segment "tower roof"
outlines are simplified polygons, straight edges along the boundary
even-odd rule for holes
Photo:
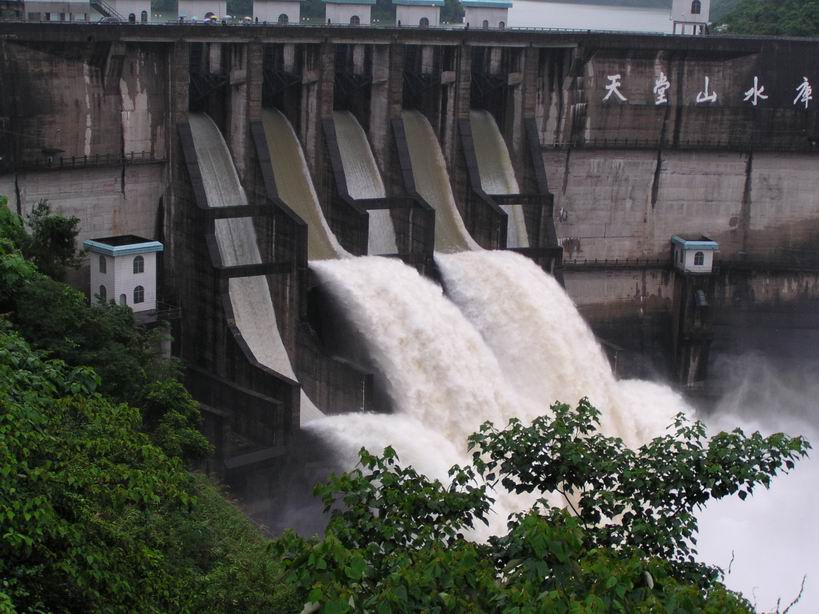
[[[83,247],[87,250],[91,252],[103,254],[114,257],[118,256],[154,252],[160,252],[164,251],[164,247],[162,243],[134,235],[120,235],[104,238],[90,239],[83,242]]]

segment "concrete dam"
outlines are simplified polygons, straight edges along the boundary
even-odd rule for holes
[[[809,85],[819,79],[819,40],[660,36],[611,33],[354,27],[26,24],[0,23],[0,191],[21,214],[45,197],[57,211],[81,218],[81,240],[126,233],[161,240],[159,295],[183,314],[174,325],[174,352],[184,360],[188,387],[206,411],[205,430],[218,451],[208,466],[244,493],[251,514],[270,524],[268,494],[280,488],[295,460],[322,446],[347,459],[359,448],[401,444],[402,459],[435,476],[464,457],[463,441],[483,420],[531,419],[556,399],[573,403],[586,394],[604,409],[604,429],[635,447],[660,431],[687,402],[660,379],[702,396],[710,395],[709,368],[722,357],[755,348],[776,356],[805,350],[815,360],[819,326],[819,127]],[[719,245],[718,263],[708,275],[686,276],[671,254],[673,235],[704,237]],[[73,281],[87,288],[87,268]]]

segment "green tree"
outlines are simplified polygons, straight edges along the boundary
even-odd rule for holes
[[[720,30],[733,34],[812,36],[819,34],[819,0],[738,0],[718,22],[717,26]]]
[[[205,458],[211,449],[199,429],[201,417],[198,405],[179,382],[181,370],[177,362],[160,356],[158,350],[160,330],[148,331],[136,325],[132,311],[128,307],[101,303],[89,306],[84,295],[65,284],[37,271],[32,264],[44,265],[54,273],[73,261],[73,241],[66,238],[76,234],[75,222],[54,214],[45,206],[36,209],[31,237],[26,234],[18,217],[5,207],[0,208],[0,305],[34,347],[73,366],[91,366],[101,377],[100,391],[116,400],[144,409],[144,427],[167,453],[191,460]],[[20,250],[30,246],[35,254],[49,244],[62,244],[63,248],[47,258],[29,261],[24,258]],[[65,242],[43,238],[66,237]]]
[[[68,217],[52,214],[48,201],[44,199],[39,201],[27,218],[31,234],[23,244],[23,252],[37,267],[41,272],[56,280],[64,280],[67,268],[78,268],[80,261],[75,246],[76,239],[78,232],[79,219],[75,217]]]
[[[778,434],[767,438],[735,431],[706,439],[703,425],[678,416],[671,431],[633,452],[618,439],[599,434],[599,412],[584,400],[574,409],[560,403],[528,426],[514,419],[502,431],[487,423],[468,440],[473,451],[472,467],[452,467],[448,487],[401,466],[390,447],[380,457],[361,450],[361,467],[316,487],[332,517],[323,540],[305,541],[290,535],[278,541],[276,550],[288,565],[305,601],[324,612],[375,611],[622,612],[751,612],[751,604],[721,585],[721,570],[694,561],[697,526],[694,510],[708,501],[737,493],[742,497],[758,485],[766,486],[777,472],[790,469],[810,448],[805,440]],[[535,493],[539,498],[533,508],[509,518],[507,533],[481,545],[467,540],[464,533],[488,515],[492,489],[501,488],[520,493]],[[546,494],[564,494],[568,509],[549,504]]]
[[[143,612],[256,611],[287,612],[296,610],[295,587],[279,582],[284,572],[278,560],[270,555],[270,543],[204,477],[188,474],[178,459],[168,457],[141,432],[141,412],[124,404],[114,403],[100,392],[99,376],[86,367],[71,368],[59,360],[45,360],[5,323],[0,321],[0,606],[1,612]]]
[[[442,22],[449,23],[459,23],[463,22],[463,18],[465,13],[462,5],[459,0],[445,0],[444,5],[441,9],[441,13],[440,18]]]

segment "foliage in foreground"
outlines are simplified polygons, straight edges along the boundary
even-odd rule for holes
[[[24,612],[82,611],[141,612],[244,610],[244,606],[286,612],[295,607],[293,588],[275,584],[282,571],[278,559],[269,555],[270,544],[204,478],[188,474],[178,458],[170,458],[140,431],[140,411],[123,404],[115,404],[100,393],[99,378],[90,368],[70,368],[60,361],[43,359],[4,323],[0,329],[0,566],[0,610]]]
[[[598,432],[600,413],[584,400],[575,408],[555,403],[551,413],[526,426],[514,419],[502,431],[487,423],[469,439],[473,455],[472,467],[452,467],[449,487],[399,465],[395,452],[388,447],[380,457],[361,450],[361,467],[316,487],[332,517],[323,541],[305,541],[290,535],[276,544],[307,600],[325,612],[467,611],[530,612],[749,612],[752,605],[720,584],[721,570],[695,562],[696,510],[708,501],[737,493],[742,497],[807,454],[810,445],[800,437],[745,435],[739,430],[706,439],[703,425],[678,416],[672,431],[634,451]],[[509,519],[507,533],[480,545],[465,538],[476,522],[487,521],[492,499],[481,484],[539,496],[534,508]],[[547,494],[563,493],[569,509],[550,504]]]

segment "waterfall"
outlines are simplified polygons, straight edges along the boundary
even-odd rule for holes
[[[280,334],[267,280],[264,275],[229,279],[229,294],[236,325],[255,358],[263,365],[291,379],[296,378]],[[191,114],[189,121],[209,207],[219,207],[249,204],[223,137],[211,118],[204,114]],[[252,217],[220,219],[215,221],[215,235],[223,263],[229,266],[261,263],[261,258]],[[322,416],[302,391],[301,398],[302,422]]]
[[[308,227],[308,260],[329,259],[348,255],[330,230],[319,203],[309,172],[301,145],[290,123],[284,115],[277,110],[262,109],[262,119],[278,196],[286,204],[306,222]]]
[[[516,253],[504,251],[481,251],[446,255],[438,254],[436,258],[448,295],[479,331],[495,354],[506,377],[524,397],[540,402],[540,411],[556,399],[573,405],[585,395],[602,412],[601,427],[604,433],[620,437],[634,448],[664,430],[676,412],[687,407],[684,401],[667,387],[641,381],[619,382],[615,379],[607,359],[590,329],[568,296],[554,278],[544,272],[532,261]]]
[[[361,338],[373,364],[386,380],[387,394],[395,412],[415,417],[424,424],[438,431],[457,446],[462,446],[468,436],[486,419],[501,423],[517,413],[520,400],[504,378],[497,360],[478,332],[443,294],[442,288],[398,260],[374,257],[363,257],[355,259],[317,262],[312,265],[322,284],[330,293]]]
[[[352,327],[357,330],[376,369],[383,377],[394,414],[354,414],[330,417],[312,422],[306,428],[329,443],[350,468],[355,461],[355,453],[363,445],[373,452],[379,452],[387,445],[393,445],[404,464],[413,466],[446,483],[450,465],[469,463],[465,440],[487,419],[502,426],[514,415],[534,415],[535,407],[527,407],[504,377],[496,359],[478,332],[443,294],[440,287],[400,261],[376,257],[314,262],[313,268],[324,286],[339,304]],[[488,529],[478,528],[473,535],[479,539],[503,531],[508,515],[531,504],[531,497],[496,491],[497,502]]]
[[[480,249],[468,232],[458,211],[452,191],[442,151],[434,130],[424,115],[417,111],[403,111],[402,116],[416,190],[435,210],[435,250],[443,252],[451,252]]]
[[[519,194],[520,190],[506,144],[493,117],[487,110],[470,110],[470,123],[482,188],[488,194]],[[522,207],[502,205],[502,209],[508,214],[507,247],[530,247]]]
[[[334,111],[333,116],[337,139],[349,195],[354,199],[384,198],[387,194],[377,165],[365,133],[353,114],[347,111]],[[369,220],[368,254],[394,254],[398,252],[394,227],[389,209],[369,211]]]

